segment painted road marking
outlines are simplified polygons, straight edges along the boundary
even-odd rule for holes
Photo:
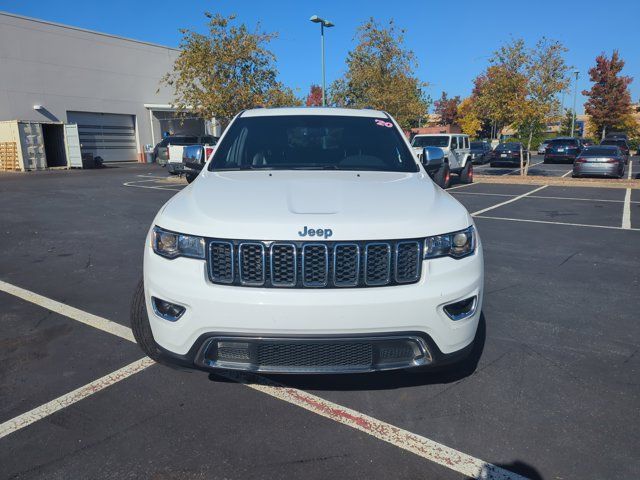
[[[561,178],[565,178],[566,177],[573,172],[573,168],[572,170],[570,170],[561,176]]]
[[[127,378],[141,371],[156,363],[147,356],[122,368],[89,383],[81,387],[5,422],[0,425],[0,439],[30,425],[57,412],[71,405]]]
[[[469,184],[463,184],[447,188],[446,191],[453,190],[461,188],[464,188],[475,184],[471,183],[467,183]]]
[[[622,220],[622,225],[621,225],[623,229],[631,229],[631,211],[630,207],[631,201],[631,188],[626,189],[623,211]],[[632,175],[632,171],[633,161],[629,159],[628,179],[631,179]]]
[[[123,183],[123,186],[128,187],[151,189],[170,191],[181,191],[183,188],[174,188],[170,186],[164,187],[158,186],[138,185],[138,183],[148,182],[153,181],[158,181],[156,180],[143,180],[139,181],[132,181]]]
[[[526,479],[521,476],[421,436],[348,408],[339,405],[312,394],[274,382],[268,379],[254,375],[237,374],[229,374],[228,377],[251,388],[276,398],[365,433],[404,450],[472,478],[485,479]]]
[[[260,376],[229,372],[222,375],[255,390],[362,432],[464,475],[487,480],[526,480],[524,477],[434,441],[306,392],[277,383]],[[0,438],[10,434],[75,403],[122,380],[142,371],[155,363],[146,357],[6,422],[0,425]],[[102,317],[101,322],[87,323],[85,319],[91,317],[101,318],[72,307],[64,305],[69,318],[73,319],[111,333],[113,331],[95,326],[115,324],[128,331],[128,335],[117,335],[130,341],[134,341],[131,330]],[[0,286],[4,291],[41,306],[45,303],[55,306],[58,313],[60,303],[29,291],[0,281]]]
[[[482,209],[472,213],[471,215],[474,216],[480,215],[484,213],[494,209],[514,202],[518,200],[528,196],[547,187],[549,185],[544,185],[528,192],[492,206]]]
[[[476,215],[475,218],[498,220],[520,222],[531,223],[535,223],[555,225],[573,226],[580,227],[598,228],[616,230],[622,230],[625,228],[621,227],[600,225],[583,224],[575,223],[559,222],[538,220],[528,219],[521,219],[502,217]],[[636,231],[640,231],[640,228],[629,228],[628,230]]]
[[[519,167],[511,171],[500,175],[500,176],[504,176],[512,174],[516,172],[520,172],[521,168]],[[540,164],[544,162],[540,161],[537,163],[529,165],[528,169],[529,168],[531,168]]]
[[[547,199],[576,201],[604,202],[611,203],[624,203],[625,200],[600,199],[590,198],[568,197],[547,196],[540,195],[531,195],[526,198]],[[516,194],[484,193],[476,192],[454,192],[453,195],[467,195],[471,196],[476,195],[492,196],[509,197],[515,197],[518,195]],[[640,203],[640,201],[630,201],[630,203],[635,204]]]
[[[0,280],[0,291],[7,293],[42,307],[46,309],[75,320],[79,322],[119,337],[131,341],[135,341],[130,328],[117,323],[81,310],[33,292]]]

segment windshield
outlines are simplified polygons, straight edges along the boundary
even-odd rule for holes
[[[450,137],[446,136],[416,136],[413,140],[412,147],[426,147],[430,146],[439,147],[448,147]]]
[[[578,145],[578,141],[574,139],[555,139],[557,140],[553,140],[548,144],[551,146],[576,146]]]
[[[403,137],[389,120],[370,117],[360,117],[325,115],[304,115],[276,116],[267,116],[238,118],[233,123],[216,150],[213,160],[209,167],[210,171],[255,169],[310,170],[317,169],[410,172],[418,172],[419,168],[412,153],[407,147]]]
[[[581,156],[610,156],[617,155],[617,147],[587,147],[582,151]]]
[[[168,137],[168,144],[181,146],[179,145],[186,145],[197,144],[198,142],[198,138],[194,136],[171,136],[173,137]]]

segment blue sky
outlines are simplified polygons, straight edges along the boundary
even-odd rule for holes
[[[251,25],[260,22],[264,30],[279,32],[280,36],[271,46],[277,56],[281,79],[301,95],[307,93],[310,83],[320,83],[319,27],[307,21],[311,15],[317,14],[333,21],[337,26],[327,31],[327,82],[333,81],[344,71],[346,54],[354,45],[353,39],[356,27],[370,16],[383,21],[393,18],[397,25],[406,29],[406,45],[415,52],[418,62],[416,72],[419,78],[430,83],[428,92],[435,100],[443,89],[451,95],[467,96],[470,92],[473,78],[486,67],[488,57],[500,44],[514,37],[522,37],[532,46],[542,35],[562,41],[569,50],[566,56],[567,62],[582,72],[577,92],[589,87],[587,71],[594,63],[596,55],[618,49],[626,62],[624,73],[636,78],[631,85],[632,101],[640,101],[640,0],[525,1],[515,0],[401,1],[286,1],[208,1],[188,0],[174,1],[116,0],[100,1],[0,0],[0,10],[175,47],[180,39],[179,28],[203,29],[205,19],[202,11],[236,13],[241,20]],[[584,100],[579,94],[577,111],[582,112]],[[572,99],[569,94],[565,99],[565,106],[570,107]]]

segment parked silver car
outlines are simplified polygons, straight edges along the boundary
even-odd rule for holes
[[[597,146],[585,147],[575,159],[573,167],[573,177],[578,177],[587,175],[592,176],[603,176],[621,178],[624,176],[625,166],[625,156],[619,147],[615,146],[606,146],[601,145]]]
[[[538,155],[544,155],[545,153],[545,151],[551,140],[551,139],[547,140],[546,140],[541,143],[540,144],[537,151]]]

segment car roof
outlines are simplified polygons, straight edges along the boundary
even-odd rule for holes
[[[284,108],[261,108],[246,110],[239,115],[244,118],[253,117],[284,116],[306,115],[313,116],[343,116],[360,117],[383,118],[388,118],[388,115],[383,111],[371,109],[357,109],[328,107],[288,107]]]

